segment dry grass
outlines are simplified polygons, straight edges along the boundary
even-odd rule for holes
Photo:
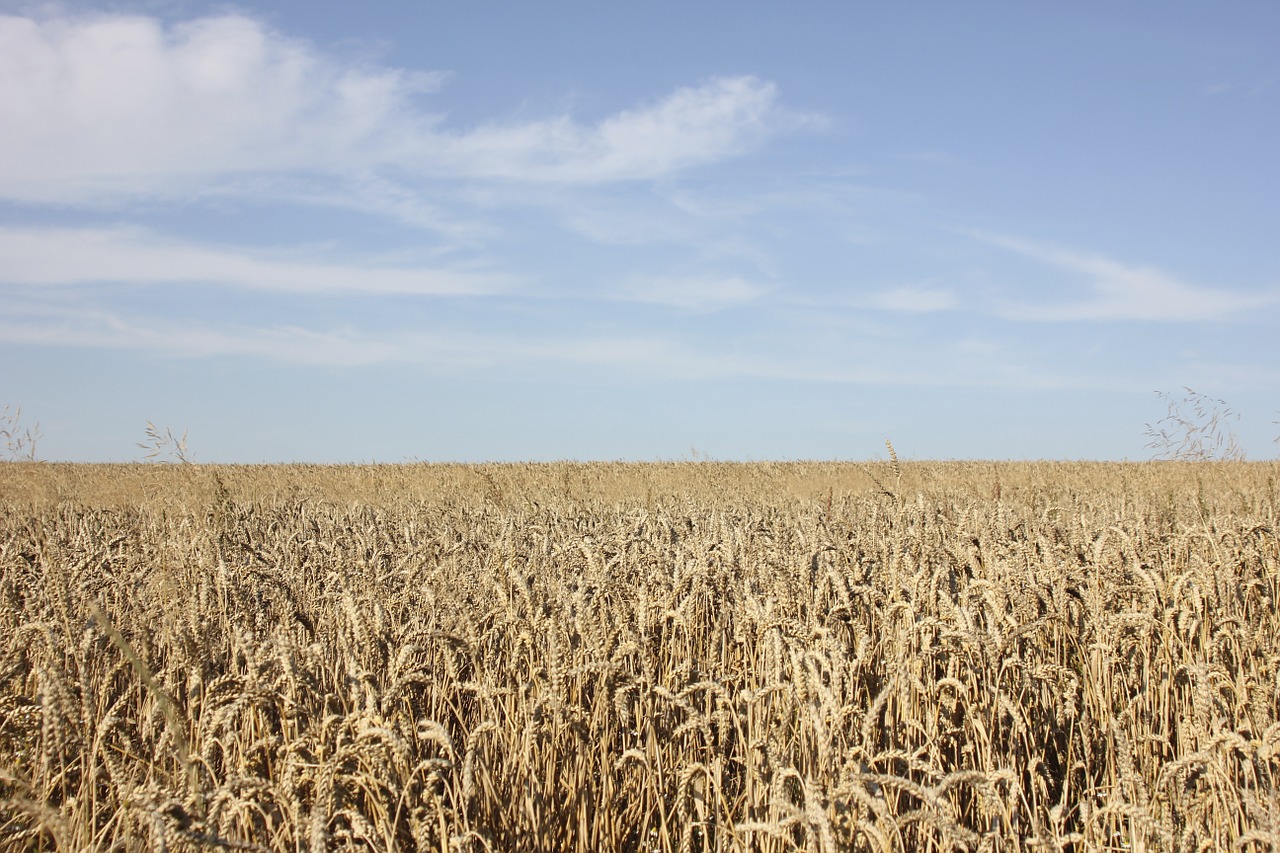
[[[486,850],[1269,850],[1280,840],[1280,561],[1275,464],[899,464],[732,464],[318,467],[0,465],[0,826],[5,849]]]

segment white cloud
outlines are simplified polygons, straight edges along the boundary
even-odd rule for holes
[[[101,282],[121,282],[144,285],[181,282],[206,283],[252,289],[305,293],[337,293],[443,295],[478,295],[509,288],[510,281],[498,275],[426,268],[399,268],[314,262],[250,252],[208,247],[159,238],[141,229],[0,228],[0,282],[19,285],[60,286]]]
[[[1,145],[0,192],[13,198],[74,201],[103,194],[181,191],[201,177],[255,171],[344,169],[379,159],[399,139],[417,130],[429,118],[408,110],[410,96],[439,86],[441,76],[390,69],[349,68],[329,60],[304,43],[282,38],[251,18],[231,15],[192,21],[169,28],[145,17],[104,16],[48,19],[0,17],[0,123],[7,129]]]
[[[618,298],[627,301],[650,303],[697,311],[712,311],[756,301],[767,292],[765,288],[734,276],[722,277],[665,277],[634,279],[621,292]]]
[[[1121,320],[1168,321],[1192,321],[1222,317],[1280,303],[1280,293],[1275,290],[1257,295],[1189,284],[1153,267],[1127,265],[1101,255],[1073,251],[1042,243],[983,232],[972,232],[972,236],[992,245],[1015,252],[1045,265],[1079,274],[1088,281],[1089,295],[1083,300],[1061,303],[1015,303],[1005,305],[1000,312],[1011,319],[1043,321]]]
[[[251,17],[231,14],[169,26],[149,17],[100,15],[88,17],[0,17],[0,196],[22,201],[85,203],[140,196],[190,194],[253,174],[358,176],[385,169],[405,178],[497,178],[542,182],[588,183],[649,179],[742,153],[772,133],[814,120],[781,111],[775,85],[749,76],[714,79],[587,125],[566,116],[464,129],[446,128],[444,117],[424,111],[416,98],[439,89],[447,75],[354,64],[329,56],[307,42],[282,36]]]

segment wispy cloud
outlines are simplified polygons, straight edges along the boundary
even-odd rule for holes
[[[1256,79],[1247,83],[1218,81],[1203,84],[1200,88],[1200,93],[1205,96],[1216,97],[1229,95],[1250,98],[1256,98],[1264,95],[1272,89],[1275,83],[1274,79],[1268,77]]]
[[[1011,319],[1041,321],[1129,320],[1152,321],[1191,321],[1224,317],[1251,309],[1280,304],[1280,291],[1273,289],[1259,294],[1190,284],[1154,267],[1129,265],[1098,254],[1079,252],[1035,241],[984,232],[970,232],[972,236],[994,246],[1014,252],[1044,265],[1080,275],[1085,284],[1086,298],[1062,302],[1009,302],[999,308],[1000,313]]]
[[[244,357],[312,366],[357,367],[382,364],[403,359],[402,346],[384,339],[333,332],[321,332],[294,326],[259,328],[221,329],[154,318],[126,318],[112,311],[58,311],[47,316],[23,316],[0,320],[0,340],[9,343],[44,346],[103,349],[134,350],[181,358]]]
[[[815,121],[780,108],[775,84],[749,76],[715,78],[585,125],[567,115],[465,128],[449,127],[446,116],[424,110],[420,97],[439,91],[448,75],[354,63],[327,54],[307,42],[282,36],[254,18],[232,14],[168,26],[150,17],[109,15],[0,18],[0,197],[31,202],[96,203],[120,198],[190,194],[214,185],[252,187],[232,179],[254,174],[354,176],[391,172],[404,179],[488,179],[582,184],[653,179],[743,153],[771,135]],[[392,197],[383,201],[411,216],[423,212]]]
[[[899,286],[873,295],[870,300],[871,306],[886,311],[908,313],[927,313],[953,310],[959,303],[954,291],[946,288],[915,286]]]
[[[250,289],[303,293],[404,294],[431,296],[481,295],[508,289],[514,285],[509,277],[479,272],[424,268],[393,268],[369,264],[322,263],[267,253],[205,246],[161,238],[143,229],[0,228],[0,282],[14,285],[61,286],[102,282],[121,282],[144,285],[170,283],[204,283]]]
[[[0,320],[0,342],[25,345],[142,351],[177,358],[246,358],[298,365],[347,368],[386,365],[414,365],[427,370],[451,373],[495,369],[508,376],[522,371],[575,366],[581,369],[621,370],[639,376],[691,379],[770,373],[775,369],[758,360],[700,350],[659,335],[632,334],[619,336],[561,335],[503,335],[477,330],[423,330],[373,333],[351,326],[321,329],[290,325],[257,326],[237,325],[220,326],[64,304],[27,302]]]
[[[126,351],[179,359],[243,359],[249,362],[332,368],[408,367],[451,377],[540,376],[571,370],[575,376],[626,377],[674,381],[751,378],[790,382],[925,387],[1098,387],[1098,378],[1072,375],[993,341],[964,340],[932,348],[914,337],[899,341],[853,336],[795,335],[746,338],[735,343],[710,339],[683,339],[667,331],[637,331],[607,335],[555,329],[514,334],[490,330],[485,324],[376,331],[347,322],[318,326],[219,322],[215,318],[177,319],[155,314],[106,308],[62,298],[12,299],[0,319],[0,344]]]
[[[958,156],[946,151],[927,149],[905,152],[897,155],[897,159],[910,162],[943,167],[955,167],[968,165],[966,161]]]
[[[633,279],[618,293],[618,298],[629,301],[656,304],[694,311],[713,311],[757,301],[768,292],[766,288],[735,276],[720,277],[708,276],[689,277],[654,277]]]
[[[225,181],[204,191],[206,197],[255,197],[305,208],[325,208],[344,209],[397,221],[403,224],[434,232],[445,240],[444,249],[479,245],[499,234],[501,229],[472,212],[465,211],[444,193],[426,193],[417,188],[367,172],[325,180],[313,175],[300,178],[276,175]]]
[[[654,179],[693,166],[724,159],[747,151],[774,132],[807,124],[812,120],[779,110],[776,85],[751,76],[716,78],[701,85],[681,88],[652,104],[616,114],[593,126],[584,126],[565,116],[532,123],[490,126],[430,140],[430,147],[437,148],[438,163],[452,173],[535,181],[582,183]]]

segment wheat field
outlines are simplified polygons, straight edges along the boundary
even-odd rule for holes
[[[0,842],[5,850],[871,851],[1273,850],[1280,841],[1280,554],[1275,463],[903,463],[712,463],[344,466],[0,465]]]

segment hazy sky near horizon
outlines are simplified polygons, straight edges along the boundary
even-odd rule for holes
[[[1149,458],[1144,427],[1166,414],[1158,392],[1191,388],[1231,403],[1242,447],[1254,458],[1276,457],[1280,395],[1280,9],[1275,3],[732,3],[110,2],[0,3],[0,400],[41,425],[40,459],[138,460],[147,421],[187,434],[196,461],[337,461],[880,457],[887,436],[903,458]]]

